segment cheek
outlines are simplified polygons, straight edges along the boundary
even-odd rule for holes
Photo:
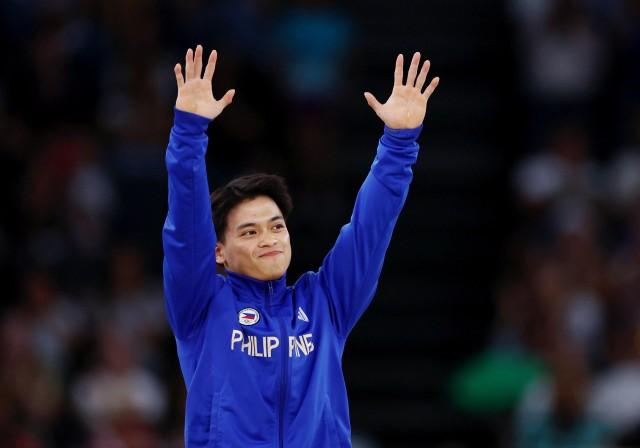
[[[291,244],[289,234],[287,234],[284,244],[286,248],[285,252],[287,256],[286,257],[288,262],[291,258]]]
[[[230,252],[230,258],[235,260],[239,260],[253,257],[254,249],[255,249],[252,245],[239,243],[240,244],[235,244]]]
[[[286,258],[289,259],[290,259],[291,255],[291,249],[290,240],[288,236],[287,237],[284,241],[283,239],[283,245],[285,250]]]
[[[246,244],[241,247],[239,251],[242,255],[243,257],[248,258],[253,258],[257,257],[258,249],[258,245],[256,244]]]

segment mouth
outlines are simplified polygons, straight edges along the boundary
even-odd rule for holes
[[[259,258],[269,257],[273,257],[278,255],[283,253],[281,252],[283,251],[272,251],[265,253],[259,256]]]

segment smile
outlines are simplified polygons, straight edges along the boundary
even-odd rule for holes
[[[259,256],[260,258],[265,257],[272,257],[277,255],[282,254],[282,251],[270,251],[272,252],[268,252]]]

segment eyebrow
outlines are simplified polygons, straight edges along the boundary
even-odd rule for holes
[[[257,224],[254,222],[249,222],[241,224],[240,225],[236,227],[236,231],[238,231],[245,228],[254,226]],[[271,222],[279,220],[284,219],[282,215],[277,215],[268,220],[268,222]]]

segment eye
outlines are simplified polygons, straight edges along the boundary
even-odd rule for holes
[[[242,237],[252,236],[256,234],[256,231],[254,230],[247,230],[243,232],[239,235]]]
[[[279,223],[273,226],[273,230],[277,231],[281,231],[281,230],[285,229],[285,225],[283,223]]]

